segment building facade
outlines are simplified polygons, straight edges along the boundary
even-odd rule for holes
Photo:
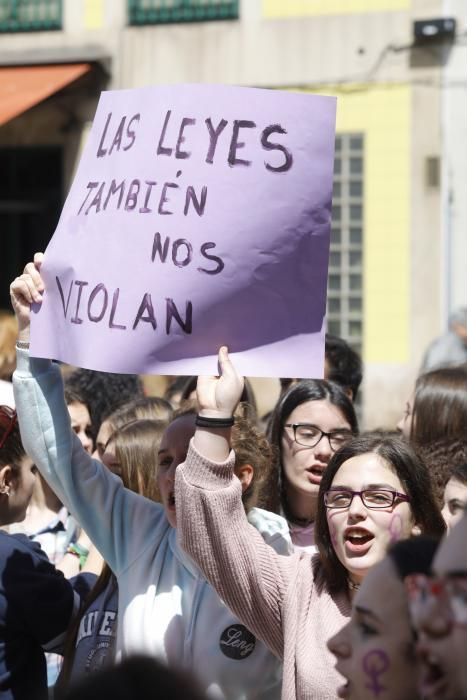
[[[467,303],[467,283],[463,268],[467,260],[466,203],[460,188],[467,162],[461,147],[467,120],[457,117],[467,111],[465,91],[445,88],[463,79],[464,50],[460,37],[467,18],[463,0],[99,0],[0,1],[0,69],[45,66],[82,66],[82,73],[0,125],[1,176],[9,186],[0,188],[0,212],[7,234],[7,254],[0,265],[0,278],[8,280],[28,254],[48,241],[74,171],[101,89],[130,88],[153,84],[197,82],[234,84],[336,95],[338,99],[336,157],[328,296],[328,326],[330,331],[342,336],[361,352],[366,366],[362,408],[364,427],[394,427],[418,371],[422,355],[429,341],[444,329],[450,308]],[[454,17],[458,28],[437,38],[430,29],[416,37],[414,21]],[[21,5],[31,8],[27,20],[56,22],[42,28],[13,26],[3,9]]]

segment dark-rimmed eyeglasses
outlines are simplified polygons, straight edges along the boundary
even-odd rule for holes
[[[336,451],[353,437],[352,431],[346,429],[327,432],[323,431],[318,427],[312,424],[304,423],[284,424],[284,428],[292,428],[294,441],[298,444],[305,447],[313,447],[317,445],[323,437],[327,438],[331,449],[334,453]]]
[[[340,489],[330,489],[324,493],[324,503],[327,509],[345,509],[350,507],[354,497],[359,496],[363,504],[370,509],[383,509],[392,507],[396,501],[410,502],[409,497],[405,494],[390,490],[382,489],[365,489],[361,491],[355,491]]]
[[[8,406],[4,405],[0,405],[0,428],[4,431],[0,438],[0,449],[3,448],[9,436],[13,430],[17,419],[17,415],[15,410]]]

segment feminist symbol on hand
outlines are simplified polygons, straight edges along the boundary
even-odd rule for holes
[[[377,698],[386,688],[382,684],[379,679],[380,676],[388,670],[390,664],[388,656],[383,650],[375,649],[366,654],[363,660],[362,665],[364,671],[370,679],[370,682],[365,685],[373,694]]]

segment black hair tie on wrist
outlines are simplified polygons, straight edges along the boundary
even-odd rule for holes
[[[207,428],[231,428],[234,424],[234,416],[224,418],[220,418],[201,416],[198,414],[196,417],[195,425],[198,427]]]

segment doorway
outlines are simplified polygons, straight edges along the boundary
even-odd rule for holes
[[[0,147],[0,308],[10,309],[9,286],[14,277],[21,273],[26,263],[32,259],[35,252],[44,251],[54,231],[59,219],[62,203],[63,161],[62,146],[36,146],[32,147]]]

